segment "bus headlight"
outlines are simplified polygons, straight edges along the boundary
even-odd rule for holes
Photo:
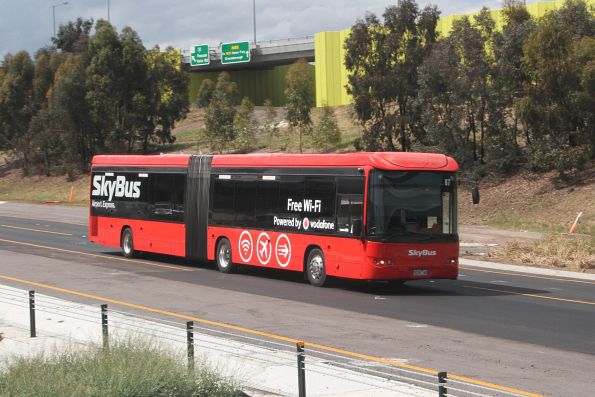
[[[458,258],[454,257],[450,258],[447,259],[447,264],[457,264],[458,262]]]
[[[373,261],[376,266],[381,266],[379,267],[386,266],[391,266],[393,263],[391,259],[376,258],[375,257]]]

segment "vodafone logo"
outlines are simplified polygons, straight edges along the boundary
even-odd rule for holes
[[[247,263],[251,260],[253,252],[253,241],[251,236],[249,232],[245,230],[241,234],[238,243],[238,249],[240,257],[243,262]]]
[[[310,226],[310,222],[308,218],[303,218],[303,228],[304,230],[308,230]]]

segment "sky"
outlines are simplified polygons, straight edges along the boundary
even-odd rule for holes
[[[193,45],[202,44],[216,46],[221,42],[253,40],[253,1],[249,0],[135,0],[68,0],[68,5],[60,5],[64,0],[0,0],[0,58],[24,49],[33,54],[38,49],[50,44],[53,33],[53,9],[55,13],[56,27],[78,17],[107,20],[109,3],[110,21],[119,31],[125,26],[129,26],[138,32],[146,47],[157,45],[163,48],[170,45],[184,50]],[[256,41],[272,40],[310,36],[319,31],[341,30],[351,26],[368,11],[380,15],[388,5],[396,4],[396,1],[382,0],[254,0],[256,8]],[[444,15],[466,13],[478,10],[484,5],[492,9],[501,8],[501,0],[434,0],[430,3],[437,5]],[[420,7],[427,5],[430,1],[418,0]]]

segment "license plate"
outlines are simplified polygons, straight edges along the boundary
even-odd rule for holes
[[[426,269],[414,269],[413,272],[413,276],[417,276],[418,277],[423,276],[427,276],[428,274],[428,270]]]

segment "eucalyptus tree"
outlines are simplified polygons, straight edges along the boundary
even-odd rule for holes
[[[300,154],[302,151],[302,144],[304,135],[309,135],[312,130],[311,109],[314,105],[314,80],[312,69],[304,59],[300,59],[290,66],[286,75],[287,87],[285,91],[286,101],[285,107],[287,120],[292,130],[297,128],[298,134],[298,143]]]
[[[420,11],[416,2],[412,0],[399,0],[396,6],[388,6],[384,13],[382,22],[373,14],[369,13],[352,27],[351,32],[345,43],[345,65],[349,74],[348,79],[347,92],[353,97],[355,114],[362,127],[364,133],[358,147],[368,150],[396,150],[398,144],[403,152],[410,150],[412,137],[424,134],[420,111],[414,106],[419,86],[418,77],[419,68],[437,39],[437,21],[440,13],[435,6],[429,6]]]

